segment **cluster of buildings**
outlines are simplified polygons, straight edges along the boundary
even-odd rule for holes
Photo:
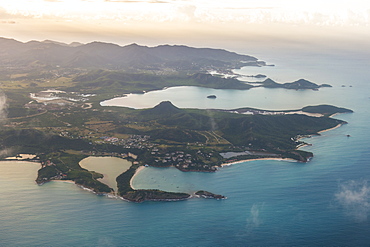
[[[199,151],[192,155],[183,151],[177,151],[169,153],[162,153],[156,148],[151,149],[151,155],[154,156],[154,160],[155,164],[153,165],[162,166],[173,166],[183,171],[216,171],[218,167],[211,164],[204,163],[200,157],[201,156],[204,158],[208,159],[212,158],[210,154],[206,154],[199,150]]]
[[[124,148],[125,148],[148,149],[153,148],[155,144],[150,143],[149,140],[150,136],[144,135],[130,135],[129,138],[125,139],[121,139],[116,137],[110,137],[106,136],[100,137],[101,141],[97,141],[95,142],[100,144],[104,143],[108,143],[110,144],[122,146]]]

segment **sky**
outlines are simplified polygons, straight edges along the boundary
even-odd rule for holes
[[[197,46],[220,47],[242,49],[242,47],[256,47],[269,44],[273,47],[280,45],[293,47],[307,46],[307,43],[333,49],[337,47],[353,49],[365,44],[370,38],[370,1],[360,0],[313,0],[309,1],[303,0],[0,0],[0,36],[24,41],[49,39],[69,43],[76,41],[84,43],[99,41],[117,43],[121,45],[136,43],[144,45],[175,44],[184,44]]]

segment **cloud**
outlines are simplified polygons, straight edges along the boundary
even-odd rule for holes
[[[13,154],[14,152],[14,148],[5,148],[7,149],[0,150],[0,157],[6,157]]]
[[[248,230],[252,230],[260,226],[263,222],[260,217],[260,211],[262,211],[264,207],[264,204],[253,204],[250,210],[250,213],[247,219],[247,228]]]
[[[27,19],[34,18],[34,15],[21,13],[15,12],[16,13],[9,12],[9,11],[5,9],[0,6],[0,20],[7,20],[6,23],[11,24],[15,24],[15,22],[9,19]]]
[[[370,212],[370,186],[368,185],[368,181],[365,180],[359,181],[352,180],[339,184],[338,192],[334,195],[338,204],[345,212],[348,216],[353,217],[357,221],[361,222],[366,221]]]
[[[16,22],[14,21],[1,21],[2,24],[16,24]]]
[[[1,124],[6,120],[7,116],[7,99],[5,94],[1,91],[0,92],[0,124]],[[12,150],[10,149],[1,149],[0,152],[0,157],[5,157],[12,153]]]
[[[227,7],[223,9],[238,10],[269,10],[276,9],[276,7],[243,7],[239,8],[233,7]]]
[[[157,0],[153,0],[151,1],[147,2],[149,3],[169,3],[169,2]]]
[[[180,18],[187,21],[192,20],[195,18],[195,15],[197,8],[195,5],[185,4],[187,5],[180,5],[176,7],[176,13],[178,14],[177,17],[181,17]]]
[[[3,19],[12,17],[13,16],[8,13],[7,12],[5,9],[0,7],[0,19]]]
[[[141,0],[143,1],[137,0],[104,0],[105,2],[120,3],[170,3],[166,1],[154,0]]]
[[[139,3],[146,2],[148,1],[133,0],[105,0],[105,2],[121,3]]]
[[[370,14],[370,3],[358,0],[352,0],[350,4],[346,2],[331,4],[317,0],[305,3],[301,1],[287,0],[276,1],[268,0],[255,1],[251,0],[242,1],[238,0],[219,1],[203,0],[73,0],[43,0],[25,1],[21,4],[13,0],[2,0],[6,3],[0,3],[0,19],[21,18],[43,20],[49,22],[53,20],[66,20],[83,21],[87,20],[124,22],[135,22],[141,25],[145,22],[152,23],[182,23],[187,24],[191,21],[208,25],[214,25],[228,23],[235,25],[252,24],[291,24],[295,25],[306,24],[325,26],[341,26],[345,25],[356,26],[369,26]]]
[[[0,92],[0,122],[2,122],[6,119],[7,115],[7,100],[6,95],[2,92]]]

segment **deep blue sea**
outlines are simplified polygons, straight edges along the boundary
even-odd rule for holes
[[[227,196],[228,200],[194,199],[177,202],[148,202],[137,204],[95,195],[72,184],[64,182],[52,182],[39,186],[34,183],[38,165],[33,163],[0,162],[0,221],[0,246],[370,246],[370,64],[367,60],[347,54],[332,56],[318,54],[314,56],[294,54],[288,56],[270,57],[261,53],[260,58],[276,65],[275,67],[246,67],[236,72],[248,75],[262,73],[279,82],[288,82],[304,78],[319,84],[326,83],[334,86],[318,90],[253,89],[246,91],[224,90],[184,87],[155,92],[155,99],[148,93],[140,96],[140,101],[155,105],[158,100],[171,100],[180,107],[220,108],[255,107],[265,109],[296,109],[306,105],[331,104],[352,109],[354,113],[334,116],[348,122],[348,124],[305,140],[314,145],[303,148],[314,153],[314,158],[308,163],[277,161],[251,161],[221,168],[217,173],[184,173],[172,168],[146,168],[134,179],[134,186],[138,188],[150,187],[179,191],[207,190]],[[203,99],[210,94],[217,94],[217,100]]]

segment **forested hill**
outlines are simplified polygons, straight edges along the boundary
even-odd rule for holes
[[[154,47],[143,46],[136,44],[132,44],[124,46],[120,46],[116,44],[99,42],[94,42],[86,44],[80,44],[75,42],[69,45],[58,42],[48,41],[32,41],[25,43],[10,39],[0,38],[0,56],[1,66],[7,67],[50,68],[57,67],[74,68],[125,69],[129,68],[142,69],[158,69],[163,68],[181,70],[190,70],[226,68],[234,68],[249,65],[264,65],[264,62],[260,62],[255,57],[239,54],[221,49],[201,48],[196,48],[180,45],[162,45]]]

